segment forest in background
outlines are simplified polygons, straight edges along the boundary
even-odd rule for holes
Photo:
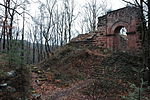
[[[28,7],[30,7],[30,1],[26,0],[4,0],[0,4],[0,54],[6,56],[3,58],[8,60],[7,67],[1,66],[8,71],[15,70],[20,76],[17,77],[17,81],[19,79],[21,85],[18,89],[22,90],[22,96],[26,95],[24,91],[29,90],[21,83],[25,83],[24,81],[28,81],[26,83],[29,83],[24,72],[28,72],[29,67],[25,67],[25,65],[37,63],[47,58],[53,54],[53,52],[56,48],[67,44],[78,31],[75,28],[77,18],[81,16],[80,13],[84,13],[82,17],[78,24],[79,28],[81,28],[81,33],[85,32],[83,31],[92,32],[96,31],[97,17],[107,12],[107,4],[104,2],[100,3],[96,0],[92,0],[91,2],[87,2],[83,8],[83,12],[76,12],[76,5],[75,0],[62,0],[61,4],[56,0],[47,0],[44,2],[38,1],[39,5],[39,11],[36,16],[32,16],[29,11]],[[143,68],[150,69],[150,34],[150,4],[149,0],[133,0],[133,3],[125,0],[121,0],[132,6],[138,7],[141,12],[141,21],[139,30],[141,34],[141,40],[142,48],[141,46],[142,54],[142,64]],[[150,71],[149,73],[148,81],[150,82]],[[3,71],[0,72],[3,73]]]
[[[22,55],[24,55],[23,53],[27,54],[27,59],[28,57],[30,61],[25,61],[28,63],[33,63],[38,62],[47,57],[53,50],[53,49],[66,44],[67,43],[75,36],[81,32],[79,32],[80,30],[83,35],[83,32],[88,32],[96,30],[97,17],[105,13],[107,5],[104,1],[100,3],[96,1],[91,0],[93,1],[86,2],[82,11],[77,10],[76,5],[77,7],[77,2],[73,0],[64,0],[60,1],[54,0],[45,0],[44,2],[39,0],[37,1],[36,2],[38,9],[35,15],[33,14],[32,9],[34,10],[36,8],[32,8],[32,4],[30,4],[35,2],[33,2],[26,0],[3,0],[3,3],[0,4],[1,6],[1,23],[0,46],[0,50],[3,51],[10,51],[12,46],[16,51],[15,45],[17,47],[19,46],[18,52],[22,51]],[[79,19],[81,20],[77,20],[78,17],[83,17]]]

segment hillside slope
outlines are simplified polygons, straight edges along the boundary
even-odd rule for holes
[[[32,71],[34,75],[33,82],[33,84],[34,94],[38,94],[38,98],[47,98],[48,100],[52,100],[53,99],[49,99],[51,94],[51,96],[58,94],[61,95],[59,98],[61,100],[84,100],[88,98],[89,99],[94,97],[97,98],[104,98],[108,97],[116,98],[115,100],[119,100],[118,97],[119,98],[123,95],[128,95],[129,91],[131,91],[130,84],[128,83],[137,83],[138,81],[137,77],[137,73],[132,70],[133,67],[139,69],[141,69],[142,62],[140,57],[126,53],[120,52],[115,53],[108,51],[110,50],[99,48],[101,47],[94,47],[90,45],[83,46],[79,45],[69,44],[62,47],[61,47],[57,50],[47,59],[39,64],[35,66],[33,66]],[[87,87],[81,85],[82,88],[78,87],[78,83],[83,82],[89,80],[93,80],[93,83],[87,82],[84,83],[89,83],[85,86]],[[62,96],[61,93],[67,93],[62,91],[76,90],[77,89],[72,89],[72,86],[77,88],[78,91],[71,93],[67,94],[69,95],[62,94]],[[53,96],[56,97],[58,96]],[[36,97],[31,97],[34,98]],[[110,100],[112,99],[107,99]]]

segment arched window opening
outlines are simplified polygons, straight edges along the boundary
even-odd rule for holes
[[[118,26],[114,31],[115,34],[120,36],[121,37],[126,40],[128,40],[127,37],[127,29],[123,26]]]
[[[128,41],[127,36],[127,29],[123,26],[118,26],[114,31],[115,36],[114,39],[113,45],[114,47],[112,48],[116,49],[120,49],[121,51],[121,49],[125,50],[127,43],[127,39]]]
[[[128,40],[127,37],[127,29],[124,27],[123,26],[120,30],[120,34],[119,32],[120,37],[124,39],[124,40]]]
[[[114,33],[116,34],[120,34],[120,30],[125,26],[117,26],[119,27],[115,28]]]
[[[126,35],[127,37],[127,29],[124,27],[123,26],[120,30],[120,33],[118,34],[122,35]]]

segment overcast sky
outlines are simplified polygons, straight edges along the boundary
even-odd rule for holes
[[[123,7],[126,6],[126,2],[125,4],[122,0],[105,0],[107,1],[108,9],[111,8],[113,10],[115,10]],[[76,9],[79,7],[83,8],[82,7],[85,3],[86,2],[90,0],[75,0],[75,1],[77,8]],[[37,3],[32,3],[31,6],[32,12],[35,13],[37,9],[37,5],[36,7]],[[43,0],[39,0],[43,2],[45,1]],[[98,0],[100,2],[103,0]],[[31,0],[34,1],[38,1],[36,0]],[[57,0],[60,1],[62,0]],[[132,0],[127,0],[130,1]]]
[[[127,5],[123,2],[121,1],[123,0],[108,0],[106,1],[110,2],[110,6],[111,6],[113,10],[116,9],[126,6]]]
[[[107,9],[115,10],[126,6],[126,2],[125,4],[122,0],[106,0],[107,4]],[[76,7],[75,8],[75,12],[76,14],[80,12],[81,10],[81,13],[84,8],[83,7],[83,4],[84,6],[86,2],[90,1],[92,0],[75,0]],[[38,2],[37,4],[36,1],[39,1],[37,0],[31,0],[34,1],[35,3],[31,3],[31,7],[29,8],[33,16],[37,16],[38,8]],[[77,18],[76,22],[78,22],[78,21],[82,16],[81,14],[81,16]],[[96,0],[99,2],[105,1],[103,0]],[[80,29],[77,27],[78,25],[78,23],[76,23],[76,25],[77,29]],[[40,0],[41,1],[43,2],[47,0]],[[59,0],[57,1],[61,1],[63,0]],[[129,0],[127,1],[132,1],[130,0]],[[79,32],[77,33],[82,33],[80,32]]]
[[[113,10],[123,7],[126,5],[122,0],[106,0],[108,4],[108,7],[112,7]],[[80,5],[84,4],[85,1],[89,1],[87,0],[74,0],[76,1],[80,4],[82,4]],[[99,1],[103,1],[101,0],[96,0]]]

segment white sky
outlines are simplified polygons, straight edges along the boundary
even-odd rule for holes
[[[115,10],[126,6],[126,2],[125,4],[122,0],[106,0],[107,4],[107,9]],[[75,13],[78,14],[78,12],[82,12],[82,9],[84,9],[83,6],[83,4],[84,6],[86,2],[90,1],[92,0],[75,0],[76,7],[75,8]],[[35,15],[36,17],[38,8],[38,3],[31,3],[31,7],[29,8],[33,16]],[[96,0],[99,2],[105,1],[103,0]],[[32,0],[33,1],[35,2],[39,0]],[[40,0],[41,1],[43,2],[47,0]],[[77,17],[77,20],[80,19],[81,15],[78,19]],[[63,0],[59,0],[57,1],[61,1]],[[77,29],[79,29],[78,26]],[[130,1],[132,0],[127,0]],[[81,33],[80,31],[79,33]]]
[[[108,5],[108,9],[111,8],[113,10],[115,10],[123,7],[126,6],[126,2],[125,4],[122,0],[106,0]],[[76,11],[78,7],[81,7],[86,3],[84,2],[90,1],[88,0],[75,0],[76,6],[77,6]],[[36,3],[32,3],[31,6],[31,12],[35,14],[37,9],[37,4]],[[98,0],[98,2],[101,2],[103,0]],[[39,0],[43,2],[45,1],[43,0]],[[34,1],[38,1],[36,0],[31,0]],[[62,0],[57,0],[60,1]],[[130,1],[132,0],[127,0]],[[81,8],[81,9],[82,9],[83,8]]]
[[[122,0],[107,0],[109,4],[110,1],[109,7],[110,6],[111,6],[113,10],[121,8],[125,6],[126,6],[126,2],[125,4]]]
[[[111,7],[111,10],[115,10],[126,6],[126,2],[125,4],[122,0],[106,0],[107,2],[107,6],[108,8],[106,9],[110,9]],[[34,3],[31,3],[30,7],[26,9],[30,10],[30,14],[33,16],[37,15],[38,7],[38,3],[35,2],[38,1],[38,0],[32,0],[30,1],[34,1]],[[82,7],[85,3],[86,2],[90,0],[75,0],[76,8],[75,7],[76,11],[77,12],[83,9]],[[102,0],[96,0],[99,2],[104,1]],[[47,0],[39,0],[42,1],[43,2]],[[1,0],[0,0],[1,3],[3,1]],[[133,0],[129,0],[127,1],[131,1]],[[57,1],[62,1],[60,0],[59,0]]]
[[[112,9],[113,10],[123,7],[127,4],[125,3],[121,0],[104,0],[107,1],[108,5],[108,7],[111,7]],[[90,0],[74,0],[78,2],[78,4],[81,4],[79,5],[85,4],[83,3]],[[99,2],[103,0],[97,0]],[[132,1],[130,0],[129,0],[127,1]]]

